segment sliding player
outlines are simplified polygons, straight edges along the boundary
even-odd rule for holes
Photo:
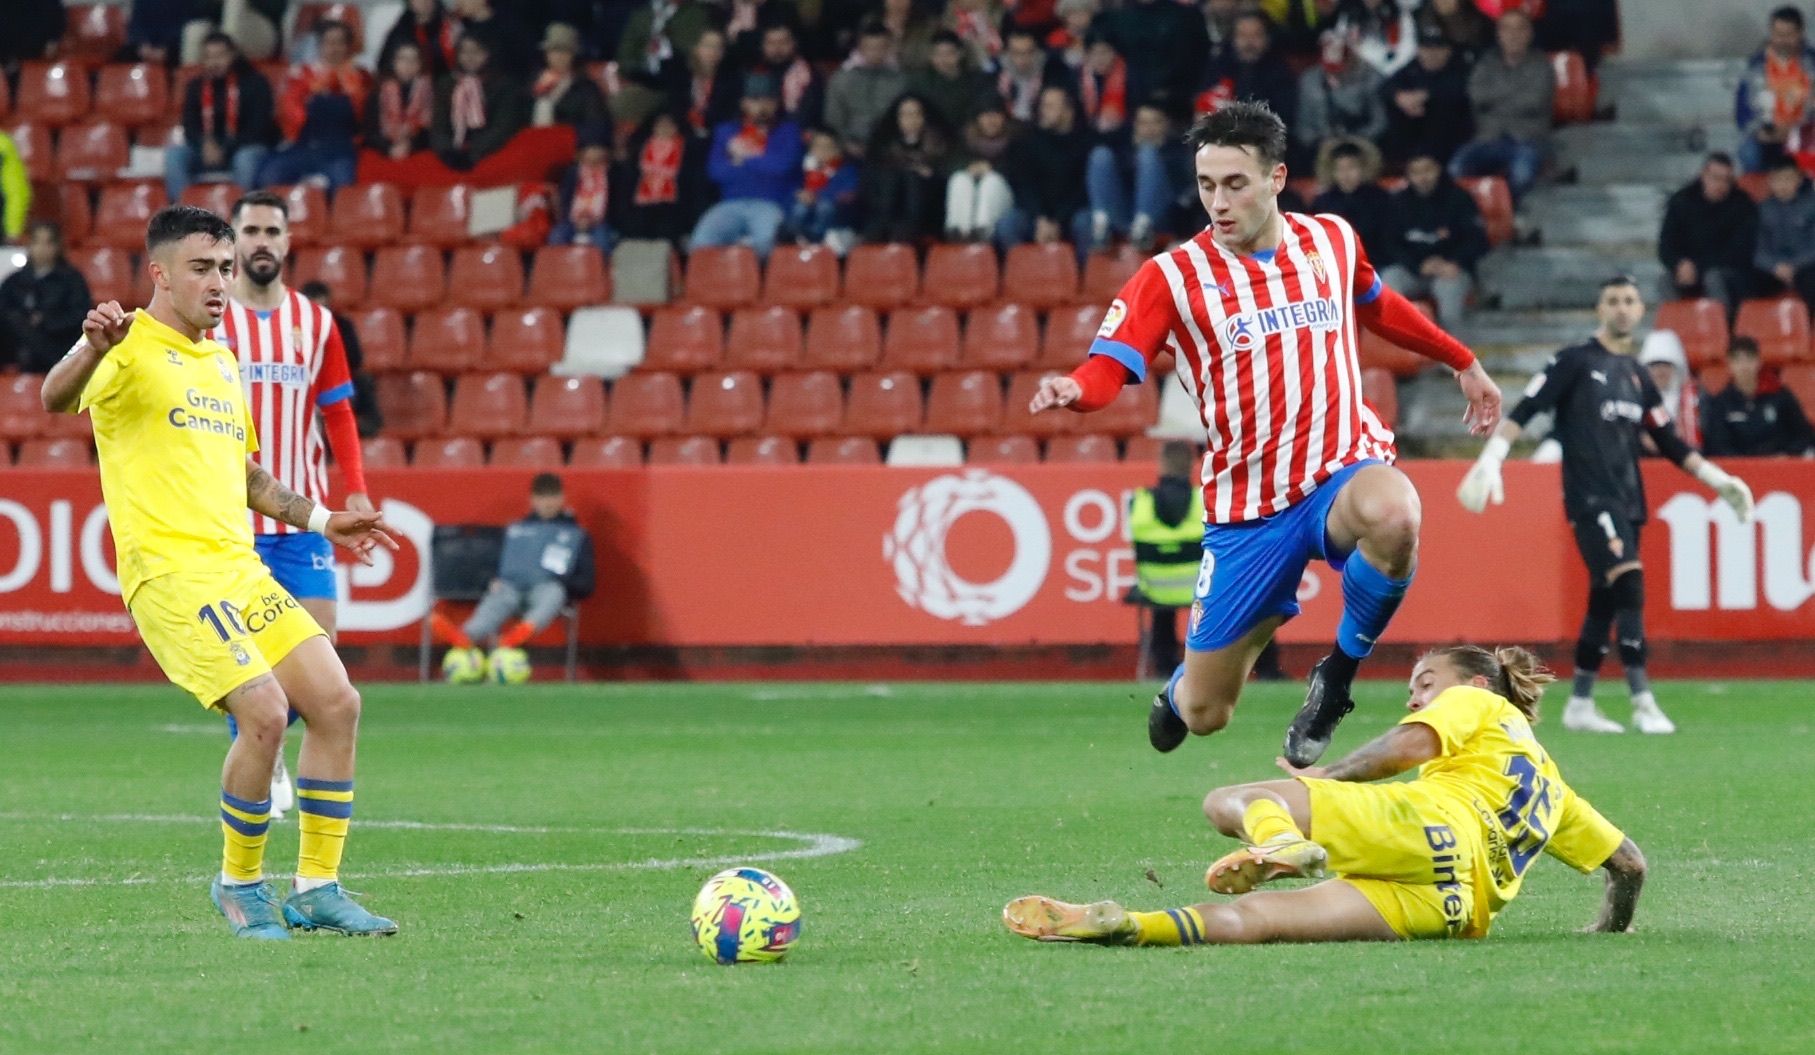
[[[1157,945],[1486,937],[1495,916],[1517,895],[1528,867],[1542,851],[1586,873],[1603,866],[1607,873],[1606,897],[1592,930],[1618,933],[1629,928],[1647,869],[1640,849],[1568,786],[1532,732],[1544,684],[1553,680],[1524,649],[1454,646],[1427,653],[1412,673],[1407,716],[1393,729],[1327,768],[1298,769],[1279,761],[1295,779],[1218,788],[1207,797],[1204,809],[1216,828],[1249,844],[1211,865],[1205,880],[1213,891],[1247,896],[1156,912],[1130,912],[1111,900],[1080,906],[1037,896],[1019,898],[1005,906],[1004,923],[1017,934],[1042,940]],[[1304,889],[1247,893],[1262,884],[1282,878],[1320,877],[1330,871],[1337,877]],[[1421,767],[1414,781],[1374,783],[1416,767]]]
[[[1088,412],[1109,405],[1126,382],[1143,382],[1157,353],[1172,350],[1180,378],[1199,406],[1209,448],[1201,471],[1208,519],[1184,662],[1154,701],[1149,717],[1150,743],[1162,752],[1226,726],[1256,659],[1281,624],[1301,611],[1295,595],[1308,559],[1318,557],[1341,571],[1344,609],[1334,648],[1311,672],[1306,701],[1287,732],[1284,754],[1297,765],[1311,764],[1326,750],[1338,722],[1353,706],[1349,691],[1359,663],[1370,653],[1411,585],[1420,525],[1420,498],[1407,478],[1393,467],[1393,437],[1362,399],[1357,324],[1457,370],[1474,432],[1485,435],[1499,420],[1501,393],[1471,353],[1379,280],[1351,225],[1337,216],[1281,213],[1277,197],[1286,184],[1286,126],[1263,104],[1240,101],[1205,116],[1191,130],[1200,197],[1212,224],[1186,244],[1148,259],[1113,302],[1085,363],[1068,376],[1046,378],[1029,407],[1034,414],[1059,406]]]

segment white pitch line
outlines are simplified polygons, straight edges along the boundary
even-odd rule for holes
[[[472,831],[513,834],[583,834],[633,836],[698,836],[795,840],[805,845],[765,852],[681,858],[652,858],[636,861],[570,862],[522,862],[487,865],[452,865],[359,872],[358,879],[395,879],[573,872],[598,872],[718,867],[744,862],[810,859],[850,852],[861,847],[861,840],[832,834],[698,828],[604,828],[447,824],[429,822],[373,820],[359,822],[359,827],[443,831]],[[55,877],[33,880],[0,880],[0,889],[48,889],[109,886],[136,886],[197,881],[195,876],[139,876],[104,878]],[[210,820],[194,816],[121,814],[95,815],[0,813],[0,820],[31,820],[202,824]]]

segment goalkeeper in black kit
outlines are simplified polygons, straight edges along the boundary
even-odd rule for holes
[[[1743,523],[1752,516],[1753,498],[1747,485],[1688,446],[1677,434],[1655,383],[1635,358],[1635,333],[1646,312],[1642,296],[1633,279],[1620,275],[1601,284],[1596,310],[1600,326],[1589,340],[1560,350],[1528,384],[1522,400],[1495,432],[1457,490],[1462,505],[1476,514],[1504,500],[1501,464],[1525,425],[1541,411],[1555,416],[1555,436],[1563,448],[1562,473],[1565,511],[1590,577],[1588,607],[1576,645],[1574,681],[1562,722],[1568,730],[1620,733],[1624,727],[1599,712],[1592,696],[1614,630],[1631,697],[1633,725],[1643,733],[1668,734],[1676,728],[1655,700],[1645,668],[1647,651],[1643,620],[1644,577],[1639,555],[1639,534],[1648,514],[1640,471],[1641,435],[1648,435],[1661,454],[1719,494]]]

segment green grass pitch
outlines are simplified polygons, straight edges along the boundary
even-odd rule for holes
[[[1633,936],[1583,936],[1602,884],[1545,859],[1487,941],[1388,946],[1135,949],[1042,945],[1009,936],[998,919],[1004,901],[1029,891],[1155,907],[1200,900],[1202,869],[1230,845],[1202,822],[1198,803],[1212,785],[1267,777],[1298,688],[1253,686],[1231,729],[1162,758],[1145,744],[1146,695],[1124,685],[776,685],[368,689],[347,884],[404,929],[386,941],[305,935],[281,946],[234,942],[205,894],[220,845],[213,810],[224,740],[211,718],[168,687],[5,688],[0,714],[0,1053],[191,1052],[1177,1052],[1809,1052],[1815,982],[1810,685],[1675,682],[1658,691],[1683,730],[1675,737],[1590,737],[1539,726],[1568,779],[1645,848],[1652,870]],[[687,909],[700,882],[725,862],[767,862],[801,897],[805,934],[785,964],[724,969],[706,962],[687,935]],[[1368,684],[1333,751],[1347,750],[1400,716],[1402,688]],[[295,818],[274,826],[269,864],[282,876],[294,865]]]

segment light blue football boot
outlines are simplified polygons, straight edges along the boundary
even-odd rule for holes
[[[211,899],[227,920],[236,937],[264,940],[287,940],[290,936],[279,913],[279,906],[273,890],[268,882],[240,885],[225,885],[217,875],[211,887]]]
[[[392,935],[398,932],[398,925],[392,920],[373,914],[354,901],[336,881],[307,891],[292,893],[283,904],[284,919],[291,927],[304,930],[325,930],[348,935]]]

